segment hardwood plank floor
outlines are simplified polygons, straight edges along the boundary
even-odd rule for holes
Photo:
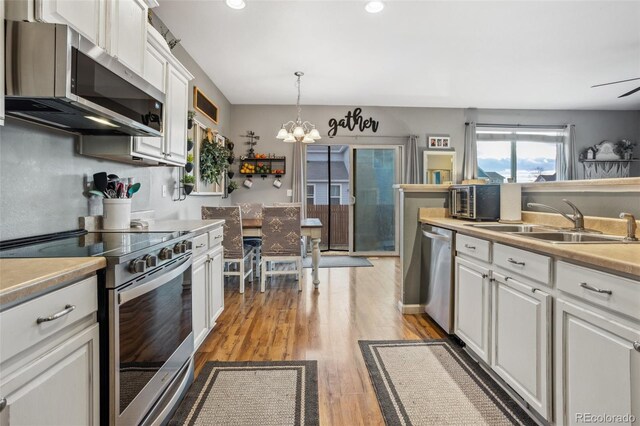
[[[384,423],[358,344],[358,340],[391,340],[441,338],[444,332],[425,315],[402,315],[397,309],[396,304],[400,297],[400,264],[398,258],[386,258],[372,258],[373,267],[320,269],[320,287],[317,291],[313,288],[310,269],[306,269],[302,292],[298,292],[294,281],[287,277],[278,277],[267,289],[266,293],[260,293],[258,279],[252,286],[248,285],[244,296],[238,293],[237,279],[225,286],[225,308],[216,326],[196,354],[196,375],[207,360],[232,361],[318,360],[320,419],[321,425],[383,425]]]

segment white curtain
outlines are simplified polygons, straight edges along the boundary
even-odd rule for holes
[[[418,152],[418,136],[414,135],[410,135],[408,141],[407,145],[405,175],[405,184],[416,184],[420,183],[419,161]]]
[[[561,145],[562,151],[562,163],[559,171],[558,180],[571,180],[575,179],[575,162],[576,158],[575,153],[575,125],[572,124],[567,126],[564,143]]]
[[[301,203],[301,217],[306,219],[306,204],[304,170],[304,151],[301,142],[295,142],[293,149],[292,174],[292,202]]]
[[[473,179],[477,178],[478,171],[477,166],[476,122],[470,122],[465,127],[464,153],[463,162],[463,179]]]

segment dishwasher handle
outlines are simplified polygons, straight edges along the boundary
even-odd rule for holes
[[[433,233],[423,230],[422,229],[422,233],[424,237],[430,238],[436,240],[445,241],[447,242],[451,241],[451,238],[447,236],[439,234]]]

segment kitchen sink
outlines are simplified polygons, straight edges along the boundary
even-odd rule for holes
[[[471,224],[467,226],[499,232],[520,233],[545,232],[549,232],[550,228],[539,225],[521,224]]]
[[[527,232],[519,233],[514,233],[512,234],[540,240],[556,244],[608,243],[627,243],[627,241],[623,241],[622,237],[607,235],[594,234],[570,232],[541,232],[531,233]]]

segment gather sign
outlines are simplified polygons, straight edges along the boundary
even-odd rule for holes
[[[358,107],[353,110],[348,112],[342,119],[331,118],[329,121],[329,127],[328,136],[331,137],[335,136],[339,127],[353,131],[357,129],[361,132],[367,129],[371,129],[375,133],[377,132],[379,125],[379,121],[374,120],[372,117],[365,119],[361,115],[363,109]]]

